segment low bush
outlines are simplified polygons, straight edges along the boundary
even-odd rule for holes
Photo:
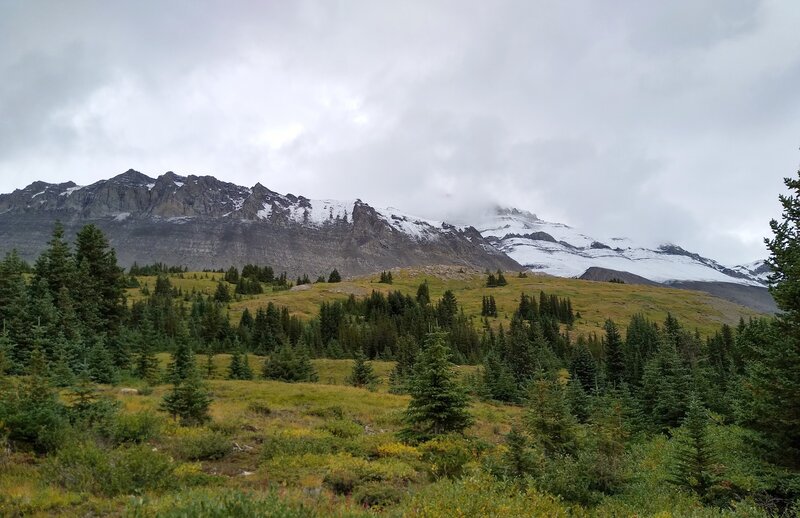
[[[463,437],[455,435],[437,437],[419,446],[423,461],[427,464],[430,475],[435,479],[444,477],[449,478],[456,478],[461,476],[464,472],[465,465],[474,458],[470,443]]]
[[[359,487],[353,494],[353,499],[361,505],[367,507],[380,509],[384,509],[399,502],[404,494],[403,490],[387,483],[375,482],[369,482]]]
[[[321,429],[326,431],[336,437],[344,439],[350,439],[355,438],[363,434],[364,430],[362,426],[352,421],[344,419],[337,419],[328,421],[321,426]]]
[[[104,450],[91,443],[79,443],[62,449],[56,456],[48,460],[45,472],[52,481],[69,490],[111,496],[126,494],[139,494],[145,491],[162,490],[174,487],[173,464],[170,458],[143,445],[131,446],[109,451]]]
[[[262,444],[262,459],[267,462],[278,456],[296,456],[308,454],[329,454],[339,450],[339,446],[335,438],[327,434],[313,433],[293,434],[289,432],[283,432],[266,437]]]
[[[129,518],[183,518],[188,517],[221,518],[235,517],[240,518],[258,518],[266,516],[282,518],[309,518],[317,516],[315,512],[301,504],[287,502],[273,493],[263,496],[237,491],[221,491],[193,490],[164,498],[158,501],[146,499],[136,499],[131,502],[126,510],[125,516]]]
[[[332,459],[328,466],[328,470],[323,479],[323,484],[338,494],[351,494],[353,490],[368,482],[382,482],[404,484],[416,478],[415,470],[403,462],[392,459],[380,459],[371,461],[343,454]]]
[[[402,504],[397,515],[412,517],[441,518],[456,516],[502,516],[564,518],[575,515],[582,516],[581,509],[569,509],[562,505],[556,497],[542,494],[533,489],[522,491],[515,485],[507,485],[496,483],[482,476],[470,476],[457,481],[446,479],[442,479],[422,489]]]
[[[232,443],[230,439],[222,433],[203,428],[180,428],[170,442],[170,450],[180,459],[193,461],[204,460],[214,460],[222,458],[232,451]]]
[[[158,438],[160,436],[163,425],[163,419],[159,416],[152,412],[146,411],[137,413],[125,414],[121,414],[116,417],[110,431],[110,439],[116,444],[123,444],[128,443],[137,444]]]
[[[311,409],[306,412],[309,415],[323,418],[328,419],[344,419],[345,413],[342,407],[338,405],[331,405],[333,406],[320,407],[316,407]]]

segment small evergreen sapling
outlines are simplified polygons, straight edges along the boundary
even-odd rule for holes
[[[184,378],[174,385],[173,389],[163,398],[161,408],[175,418],[179,419],[181,424],[190,426],[201,425],[210,421],[209,409],[211,401],[210,394],[196,367],[192,366],[185,374]]]
[[[413,376],[408,385],[411,400],[405,413],[406,428],[401,431],[401,436],[407,440],[425,440],[447,433],[461,433],[472,424],[473,419],[468,409],[469,399],[465,389],[458,384],[456,375],[449,360],[449,354],[441,334],[431,334],[426,346],[417,358]]]
[[[337,283],[342,281],[341,276],[338,271],[337,269],[333,269],[328,278],[328,283]]]
[[[350,385],[357,387],[370,387],[376,384],[378,380],[377,376],[375,375],[371,364],[366,359],[362,351],[359,350],[356,355],[353,367],[350,375],[348,376],[347,381]]]
[[[674,484],[694,492],[704,500],[708,498],[715,483],[714,465],[716,464],[708,440],[707,430],[708,422],[708,411],[696,397],[691,398],[686,415],[675,439],[676,444],[670,481]]]

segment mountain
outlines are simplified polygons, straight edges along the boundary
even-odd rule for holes
[[[461,227],[414,217],[393,209],[376,209],[359,200],[348,201],[314,200],[290,194],[281,195],[259,184],[248,188],[221,181],[211,176],[181,176],[169,172],[154,179],[132,169],[121,175],[86,186],[79,186],[72,182],[53,184],[37,181],[25,188],[0,196],[0,253],[16,248],[26,259],[33,259],[45,248],[55,221],[60,219],[70,236],[85,224],[94,223],[106,233],[122,265],[158,263],[187,266],[191,269],[218,268],[249,263],[271,265],[294,276],[306,273],[313,276],[326,274],[336,267],[343,275],[363,274],[400,266],[451,264],[480,268],[520,270],[520,265],[496,249],[472,227]]]
[[[317,200],[273,192],[260,184],[247,188],[206,176],[180,176],[169,171],[155,179],[132,169],[120,175],[84,187],[71,182],[53,184],[37,181],[27,187],[0,196],[0,253],[16,247],[26,259],[33,259],[46,247],[55,221],[60,219],[71,236],[84,224],[93,223],[105,231],[122,264],[161,262],[195,269],[218,268],[249,263],[268,264],[293,276],[305,274],[317,276],[336,268],[344,275],[366,274],[395,267],[444,264],[483,269],[528,270],[551,275],[605,281],[615,278],[630,284],[656,284],[704,291],[764,311],[777,310],[765,287],[770,270],[763,261],[729,267],[669,243],[652,249],[625,238],[597,239],[564,224],[548,222],[527,211],[498,208],[473,226],[456,226],[409,215],[395,209],[378,209],[360,201]]]
[[[653,249],[639,245],[626,238],[616,238],[600,239],[589,236],[567,225],[544,221],[528,211],[498,208],[476,226],[484,237],[497,248],[530,270],[562,277],[580,277],[592,268],[625,272],[656,283],[668,283],[676,281],[707,282],[719,282],[758,287],[766,286],[770,268],[762,261],[744,265],[728,267],[672,244],[665,244]]]

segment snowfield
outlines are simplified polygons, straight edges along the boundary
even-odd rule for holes
[[[530,270],[561,277],[578,277],[591,267],[596,267],[629,272],[656,282],[679,281],[698,281],[727,282],[755,286],[765,286],[767,273],[756,273],[764,261],[759,261],[746,265],[730,267],[742,277],[725,274],[725,267],[709,259],[692,257],[678,252],[676,247],[666,246],[661,249],[652,249],[637,245],[627,238],[594,238],[564,224],[543,221],[531,213],[512,209],[498,209],[496,216],[487,218],[477,226],[483,236],[494,240],[498,249],[505,253]],[[533,233],[544,233],[553,237],[555,243],[540,234],[529,238]]]

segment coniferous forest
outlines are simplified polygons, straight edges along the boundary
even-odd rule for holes
[[[195,275],[178,266],[155,264],[121,269],[105,235],[90,224],[71,237],[56,223],[47,249],[30,265],[12,251],[0,263],[0,514],[5,516],[118,514],[133,516],[292,516],[384,514],[431,516],[524,516],[593,515],[794,516],[800,509],[800,178],[785,180],[791,194],[780,197],[784,213],[771,224],[773,234],[767,241],[773,273],[771,290],[782,312],[776,317],[748,318],[704,336],[670,314],[657,322],[637,313],[628,321],[607,320],[593,334],[574,333],[580,311],[568,295],[520,292],[513,311],[498,311],[495,290],[512,284],[501,271],[489,273],[476,289],[482,290],[480,314],[469,314],[451,289],[434,298],[426,281],[410,292],[398,290],[391,272],[381,272],[377,283],[393,287],[320,303],[310,316],[271,301],[231,317],[230,302],[303,285],[342,282],[335,265],[314,284],[306,274],[293,283],[273,265],[223,266],[213,293],[188,292],[173,285],[176,276]],[[332,371],[346,369],[338,384]]]

